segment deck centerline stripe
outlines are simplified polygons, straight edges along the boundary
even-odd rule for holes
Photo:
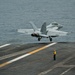
[[[50,44],[49,44],[40,48],[27,53],[18,57],[11,60],[4,63],[0,64],[0,68],[12,63],[21,59],[28,56],[38,52],[49,47],[50,46],[57,44],[58,43],[52,43]]]

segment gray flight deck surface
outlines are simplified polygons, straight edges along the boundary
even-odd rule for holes
[[[14,62],[6,65],[4,63],[5,63],[11,60],[21,56],[30,52],[35,51],[35,50],[45,46],[51,43],[41,43],[35,44],[37,43],[33,44],[22,44],[24,45],[17,44],[13,45],[15,44],[12,44],[8,46],[1,48],[0,49],[0,75],[75,75],[75,43],[70,42],[66,43],[68,42],[62,42],[57,43],[44,49],[34,53],[21,59]],[[57,58],[55,62],[53,59],[53,50],[56,50],[57,54]],[[2,66],[2,64],[3,64],[6,66]]]

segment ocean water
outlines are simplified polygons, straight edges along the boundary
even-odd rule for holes
[[[53,41],[56,42],[75,42],[75,0],[0,0],[0,44],[9,43],[38,43],[37,38],[34,38],[29,35],[22,34],[17,32],[17,30],[21,28],[22,29],[27,28],[31,28],[31,24],[30,26],[29,21],[33,21],[37,27],[42,27],[40,26],[44,23],[42,22],[47,22],[47,24],[51,24],[50,23],[55,21],[56,22],[61,23],[59,24],[63,25],[63,28],[59,30],[70,32],[69,33],[69,35],[62,37],[53,38]],[[45,38],[40,41],[41,42],[50,42],[48,41],[50,40]]]

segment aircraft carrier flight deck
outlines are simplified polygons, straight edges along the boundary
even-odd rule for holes
[[[0,45],[0,75],[75,75],[75,43],[73,42],[52,42],[50,43],[38,43],[22,44],[10,44]],[[53,59],[53,51],[56,50],[56,60]]]

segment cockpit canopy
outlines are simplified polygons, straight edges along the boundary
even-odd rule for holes
[[[57,22],[53,22],[52,25],[58,25],[58,23]]]

